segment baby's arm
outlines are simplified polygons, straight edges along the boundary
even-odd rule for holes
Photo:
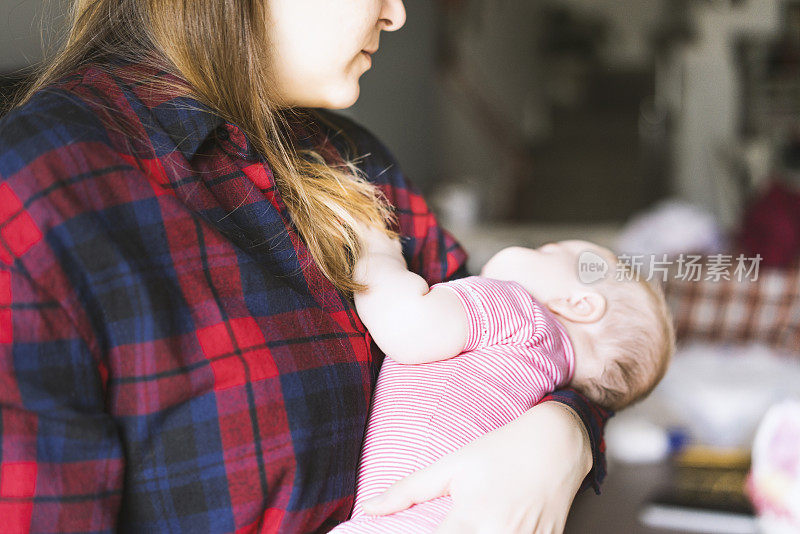
[[[391,239],[377,229],[363,228],[361,232],[362,254],[356,265],[354,276],[356,281],[368,286],[368,290],[354,294],[357,312],[377,344],[385,354],[398,362],[408,364],[423,363],[442,360],[458,355],[463,349],[467,339],[468,329],[466,313],[459,299],[453,291],[439,287],[431,290],[423,278],[407,269],[399,241]]]

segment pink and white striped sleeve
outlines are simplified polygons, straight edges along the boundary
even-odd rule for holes
[[[571,343],[562,325],[518,283],[473,276],[440,284],[456,293],[466,311],[469,326],[467,341],[464,352],[497,345],[513,346],[516,357],[526,359],[553,379],[556,386],[568,383],[574,369],[574,355]]]
[[[522,286],[515,282],[497,280],[474,276],[435,285],[453,290],[459,298],[466,311],[469,325],[467,342],[464,351],[500,344],[525,343],[532,337],[536,328],[537,317],[532,302],[532,298]]]

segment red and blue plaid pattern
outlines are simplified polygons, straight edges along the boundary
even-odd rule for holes
[[[168,78],[136,64],[117,62],[108,67],[87,66],[40,93],[0,121],[0,514],[3,532],[325,532],[348,517],[352,507],[357,463],[373,386],[382,358],[353,309],[318,270],[294,228],[267,167],[238,127],[217,117],[197,101],[141,82],[143,73]],[[406,179],[384,146],[365,130],[340,115],[319,111],[335,128],[320,120],[308,138],[332,158],[346,149],[343,133],[355,142],[366,176],[378,183],[397,210],[408,265],[431,283],[465,275],[465,253],[438,224],[419,193]],[[551,397],[572,406],[583,418],[592,437],[596,468],[586,481],[596,483],[603,477],[602,430],[606,415],[572,391],[562,391]]]

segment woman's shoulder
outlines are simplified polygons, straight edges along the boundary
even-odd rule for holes
[[[167,100],[166,95],[154,90],[155,84],[149,82],[156,79],[171,80],[168,74],[153,71],[152,67],[134,62],[123,62],[112,58],[79,66],[41,87],[22,103],[14,107],[0,119],[0,158],[15,157],[28,161],[51,151],[65,151],[81,143],[93,143],[92,151],[101,151],[107,147],[109,151],[130,152],[131,143],[148,136],[157,125],[152,125],[148,113],[158,105],[149,101]]]
[[[39,265],[52,265],[57,263],[50,248],[60,239],[81,233],[84,227],[94,225],[94,216],[89,213],[95,211],[115,193],[111,178],[130,174],[133,169],[110,140],[115,135],[96,108],[67,87],[52,84],[35,92],[21,104],[11,110],[0,119],[0,202],[15,209],[0,210],[0,224],[16,224],[21,233],[16,239],[42,241],[46,243],[31,261]],[[25,241],[25,246],[18,246],[15,254],[21,259],[35,241]]]
[[[74,146],[80,143],[110,144],[108,132],[98,114],[83,100],[63,87],[49,86],[32,95],[26,102],[12,109],[0,119],[0,175],[9,176],[42,157],[71,151]]]

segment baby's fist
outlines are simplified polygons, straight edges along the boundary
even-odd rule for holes
[[[390,237],[384,230],[371,225],[367,225],[363,223],[359,223],[358,232],[362,247],[363,247],[362,254],[383,254],[402,258],[402,248],[399,239]]]

